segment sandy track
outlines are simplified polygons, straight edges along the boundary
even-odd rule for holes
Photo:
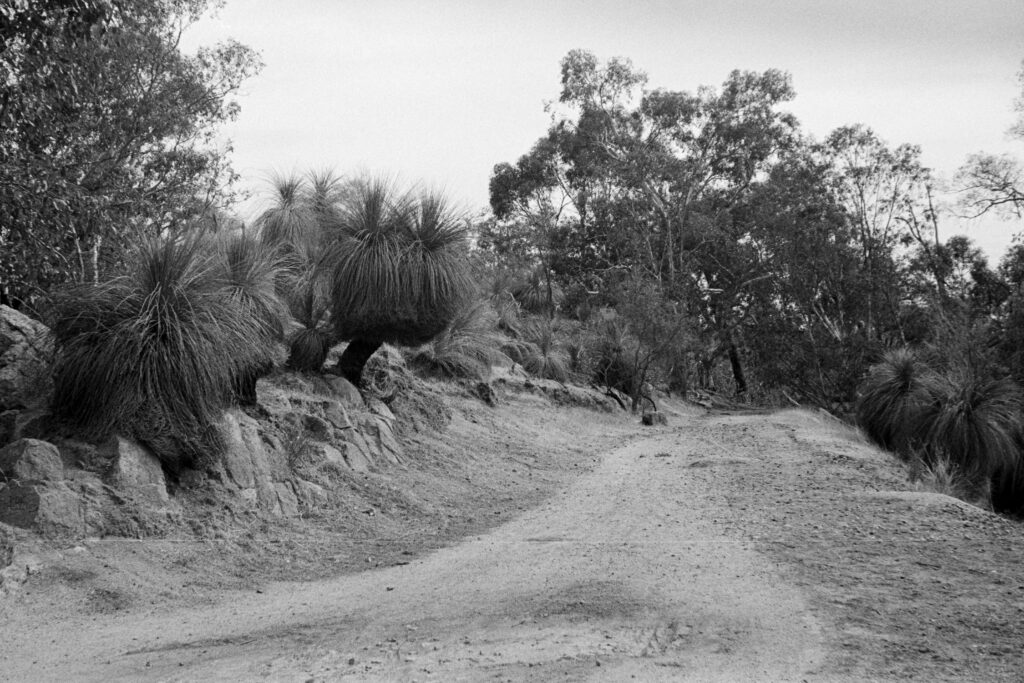
[[[4,643],[3,676],[12,680],[328,680],[347,677],[357,680],[626,680],[800,680],[823,661],[822,633],[800,591],[785,583],[776,567],[737,536],[726,536],[712,518],[724,503],[705,477],[693,477],[731,459],[730,451],[713,442],[670,428],[603,456],[600,466],[557,497],[490,533],[400,566],[312,583],[278,583],[257,591],[231,593],[215,605],[148,615],[119,614],[72,617],[63,623],[34,623],[29,616],[0,625],[0,642]]]

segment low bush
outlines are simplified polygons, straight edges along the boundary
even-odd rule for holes
[[[508,363],[509,359],[500,349],[504,337],[497,330],[496,316],[487,300],[478,300],[465,306],[444,331],[425,345],[409,353],[410,363],[415,367],[443,377],[473,379],[485,381],[490,377],[492,366],[499,363]]]
[[[871,368],[868,376],[862,383],[856,409],[858,421],[869,437],[880,445],[905,457],[919,445],[924,436],[925,428],[947,388],[941,377],[925,366],[910,349],[899,349],[887,353],[880,362]]]
[[[254,363],[272,353],[265,348],[262,324],[225,289],[221,265],[207,240],[191,237],[148,241],[139,248],[132,269],[125,275],[99,284],[73,287],[56,298],[52,325],[56,342],[54,413],[90,436],[101,438],[115,432],[132,436],[151,446],[168,469],[193,464],[206,454],[217,454],[223,445],[217,427],[239,378],[252,371]]]

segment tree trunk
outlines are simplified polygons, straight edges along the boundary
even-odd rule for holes
[[[728,354],[736,385],[736,395],[744,395],[747,390],[747,385],[737,345],[730,335],[730,339],[728,343]]]
[[[378,340],[354,339],[348,344],[338,361],[337,367],[341,375],[358,388],[364,367],[368,360],[381,346],[382,342]]]

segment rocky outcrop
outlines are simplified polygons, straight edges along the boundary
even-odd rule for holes
[[[257,420],[241,410],[232,410],[225,416],[222,431],[227,447],[215,476],[252,509],[274,516],[292,516],[323,505],[330,495],[328,470],[356,475],[370,473],[384,466],[401,462],[402,449],[396,434],[396,418],[388,406],[375,399],[367,404],[351,384],[340,378],[332,378],[324,383],[311,383],[309,387],[289,386],[287,391],[271,385],[263,386],[260,403],[268,419]]]
[[[106,477],[110,483],[120,491],[145,504],[161,507],[168,503],[169,497],[166,480],[160,461],[151,451],[135,441],[117,435],[102,447],[101,451],[110,464]]]
[[[44,401],[50,386],[48,368],[52,358],[53,346],[49,329],[41,323],[9,307],[0,305],[0,410],[29,407]]]
[[[0,437],[12,442],[0,449],[0,523],[57,538],[91,535],[143,535],[162,532],[180,522],[189,506],[214,501],[232,514],[291,517],[329,505],[346,478],[366,476],[402,461],[402,448],[397,433],[397,416],[380,400],[366,401],[346,380],[288,376],[280,378],[280,385],[261,380],[259,406],[247,412],[237,407],[227,412],[220,427],[225,447],[221,457],[200,471],[187,469],[168,475],[156,454],[143,444],[119,435],[99,444],[53,436],[54,443],[28,437],[47,432],[48,417],[44,408],[0,410]]]
[[[7,479],[27,484],[51,481],[60,481],[63,477],[63,465],[58,448],[53,444],[35,439],[22,438],[0,449],[0,473]]]
[[[558,405],[582,407],[610,412],[614,411],[618,406],[612,398],[594,389],[567,384],[552,380],[544,379],[512,373],[504,373],[495,377],[492,383],[495,389],[501,389],[539,394]]]

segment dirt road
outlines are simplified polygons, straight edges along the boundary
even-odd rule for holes
[[[225,594],[213,604],[161,612],[70,615],[62,621],[19,612],[0,625],[0,677],[9,680],[603,680],[786,681],[914,678],[957,680],[969,671],[987,680],[1010,679],[1019,669],[1018,628],[1024,575],[999,564],[1012,596],[987,609],[992,631],[980,634],[987,651],[970,658],[964,629],[933,627],[926,645],[966,648],[934,657],[903,626],[900,614],[921,620],[956,602],[955,591],[913,598],[932,577],[910,574],[902,565],[922,562],[941,575],[942,561],[919,551],[916,523],[999,530],[990,543],[1008,546],[1020,531],[931,494],[885,493],[905,486],[898,469],[869,447],[810,415],[794,414],[683,419],[672,427],[638,433],[633,443],[602,455],[598,466],[548,502],[487,533],[398,566],[309,583],[285,582]],[[886,535],[885,554],[866,534]],[[992,587],[982,576],[972,590],[983,593]],[[983,640],[997,631],[1005,635],[1002,641]],[[890,521],[880,511],[901,512]]]

